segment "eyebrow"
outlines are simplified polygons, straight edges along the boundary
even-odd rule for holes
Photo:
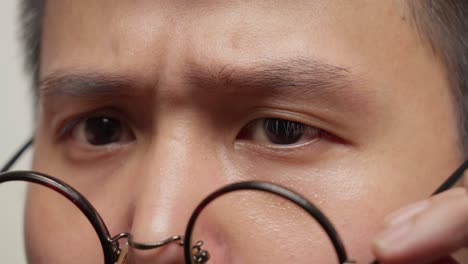
[[[235,66],[237,65],[219,66],[211,65],[211,67],[196,65],[190,65],[189,69],[184,75],[184,79],[189,86],[205,88],[209,91],[216,91],[233,94],[242,93],[246,94],[271,93],[277,91],[286,92],[300,97],[309,95],[313,96],[353,90],[343,88],[353,86],[360,79],[347,68],[329,64],[318,60],[312,60],[304,58],[261,62],[251,65]],[[62,73],[56,73],[46,77],[39,84],[41,97],[50,99],[58,97],[68,97],[86,100],[99,100],[104,98],[135,97],[149,94],[151,89],[145,89],[142,81],[128,76],[94,72],[90,73],[76,73],[72,74]],[[146,88],[156,86],[146,84]]]
[[[107,74],[93,73],[79,73],[72,74],[54,73],[39,82],[40,97],[48,98],[65,97],[72,97],[82,99],[94,99],[110,97],[122,97],[135,95],[135,91],[130,90],[129,88],[136,85],[136,81],[124,76]]]
[[[227,90],[236,93],[245,90],[249,90],[255,92],[272,92],[272,90],[291,90],[300,91],[305,94],[320,92],[333,92],[354,84],[359,80],[358,76],[351,73],[350,69],[326,63],[322,61],[301,58],[297,59],[279,60],[273,62],[257,63],[256,65],[243,67],[229,66],[207,68],[199,67],[193,67],[197,70],[187,73],[189,81],[193,85],[203,87],[223,87],[221,88],[231,87],[235,89]]]

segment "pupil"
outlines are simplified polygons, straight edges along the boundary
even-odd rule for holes
[[[85,131],[86,139],[90,144],[100,146],[98,145],[103,145],[110,144],[116,142],[120,139],[122,132],[122,128],[120,122],[114,119],[109,118],[105,117],[94,117],[86,120],[85,125]]]
[[[304,125],[300,123],[286,120],[282,119],[278,119],[268,118],[270,119],[265,119],[264,124],[266,134],[269,140],[275,144],[279,144],[286,145],[297,143],[302,137],[304,133]]]

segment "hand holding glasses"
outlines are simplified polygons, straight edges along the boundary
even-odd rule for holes
[[[35,193],[39,199],[28,202],[27,214],[25,218],[26,236],[28,243],[34,243],[58,250],[50,253],[26,246],[28,262],[37,263],[51,263],[46,261],[54,258],[54,263],[88,263],[86,259],[102,259],[102,264],[115,264],[132,263],[132,252],[151,250],[176,243],[183,248],[185,264],[224,263],[303,263],[317,254],[321,254],[330,258],[334,253],[338,259],[333,261],[341,264],[356,263],[349,259],[341,238],[327,217],[313,204],[303,197],[291,190],[271,183],[253,181],[234,183],[218,189],[203,200],[193,212],[188,222],[184,236],[177,235],[155,243],[143,243],[134,240],[131,234],[126,232],[111,236],[107,227],[100,215],[87,199],[73,188],[61,180],[35,172],[24,171],[6,172],[32,143],[31,140],[9,161],[0,174],[0,192],[13,186],[28,183],[28,193]],[[463,175],[468,166],[467,160],[433,193],[439,193],[452,187]],[[331,244],[328,252],[315,252],[309,249],[324,239],[308,236],[311,232],[327,235]],[[271,234],[272,230],[288,230],[286,232]],[[71,227],[80,232],[63,232]],[[0,234],[3,239],[8,238],[8,234]]]

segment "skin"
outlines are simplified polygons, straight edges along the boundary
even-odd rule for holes
[[[360,263],[368,263],[377,255],[386,263],[430,263],[463,246],[461,242],[428,257],[424,247],[401,246],[398,252],[379,240],[373,246],[373,240],[385,226],[385,216],[404,205],[426,198],[461,162],[455,111],[446,70],[414,29],[408,8],[403,1],[162,1],[99,0],[63,1],[49,0],[46,8],[41,63],[41,79],[33,169],[64,180],[85,195],[99,212],[113,235],[129,231],[138,242],[155,242],[183,233],[189,216],[200,200],[221,186],[243,180],[262,180],[284,185],[302,194],[320,207],[332,221],[343,239],[350,256]],[[314,222],[281,200],[258,194],[245,197],[230,196],[215,204],[204,215],[197,230],[213,257],[213,263],[337,263],[330,244]],[[92,253],[97,246],[90,244],[84,221],[79,222],[71,207],[54,206],[57,200],[39,190],[29,189],[26,228],[28,255],[32,263],[99,263],[99,256]],[[280,118],[297,122],[326,131],[328,135],[307,138],[300,144],[284,147],[270,142],[257,133],[241,134],[248,122],[262,118]],[[118,141],[106,146],[92,146],[86,141],[79,118],[97,115],[121,120],[126,132]],[[458,190],[458,196],[434,198],[430,206],[410,216],[411,220],[426,221],[426,227],[412,228],[416,246],[427,240],[436,241],[434,233],[422,238],[421,230],[436,230],[430,216],[437,207],[455,210],[454,216],[468,207],[465,192]],[[175,244],[162,249],[130,252],[133,263],[183,263],[182,249]],[[117,86],[104,92],[95,80],[103,77],[114,80]],[[272,82],[271,77],[301,82],[295,89],[287,82]],[[76,234],[66,243],[45,242],[45,238],[63,242],[69,233]],[[76,248],[71,259],[61,253],[72,246]],[[450,227],[456,227],[439,211],[439,217]],[[452,229],[444,233],[447,237],[458,229]],[[82,82],[83,77],[95,79]]]

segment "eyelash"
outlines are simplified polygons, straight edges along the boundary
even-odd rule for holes
[[[329,139],[333,139],[333,136],[326,131],[313,126],[309,126],[303,123],[290,120],[289,118],[264,117],[255,119],[243,126],[236,136],[236,140],[249,141],[250,144],[267,146],[271,148],[298,148],[323,138]],[[68,140],[73,139],[74,134],[81,124],[87,120],[97,117],[105,117],[117,120],[134,136],[134,131],[127,121],[119,115],[116,111],[104,109],[96,111],[84,113],[77,116],[64,121],[58,133],[58,140]],[[284,139],[295,141],[296,136],[302,139],[305,137],[306,142],[297,143],[296,142],[281,144],[277,142],[267,142],[271,137],[268,133],[269,122],[276,122],[276,134],[280,134],[277,125],[282,123],[285,126],[281,132]],[[99,147],[103,147],[87,143],[88,146]],[[285,131],[289,129],[284,130],[286,127],[290,127],[290,132]],[[255,129],[257,129],[257,133],[253,133]],[[259,138],[257,135],[263,135]],[[262,127],[260,125],[264,122]],[[258,131],[258,129],[262,130],[264,131]]]
[[[255,141],[271,147],[290,148],[295,148],[306,145],[327,135],[328,133],[321,129],[298,122],[280,118],[261,118],[251,121],[250,123],[243,127],[237,138],[241,140],[246,140]]]
[[[128,124],[125,118],[122,118],[118,112],[112,108],[99,108],[101,109],[86,112],[72,116],[66,119],[59,123],[56,130],[56,139],[59,141],[64,140],[71,136],[75,128],[82,122],[88,119],[95,117],[101,116],[119,120],[121,123]]]

